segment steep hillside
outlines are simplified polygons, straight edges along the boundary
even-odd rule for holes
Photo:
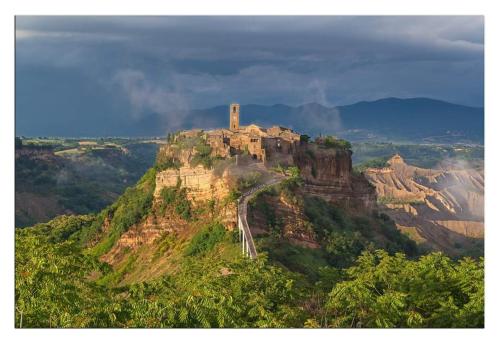
[[[425,169],[407,165],[399,155],[395,155],[387,163],[387,167],[379,169],[375,168],[368,168],[364,174],[376,188],[379,204],[396,222],[400,229],[411,234],[414,239],[433,249],[441,250],[453,255],[468,254],[482,254],[482,242],[484,235],[484,171],[454,165],[445,166],[441,169]]]

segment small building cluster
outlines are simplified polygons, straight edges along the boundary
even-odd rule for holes
[[[255,159],[265,162],[272,158],[286,155],[291,157],[294,151],[296,146],[300,141],[300,135],[292,130],[281,126],[274,126],[266,129],[254,124],[246,126],[239,126],[240,105],[236,104],[230,104],[230,122],[229,129],[217,129],[208,131],[194,130],[181,132],[181,135],[186,137],[199,135],[202,131],[206,136],[206,141],[212,149],[212,154],[217,156],[226,157],[240,154],[247,153]]]

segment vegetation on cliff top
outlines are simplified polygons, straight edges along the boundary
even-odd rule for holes
[[[333,136],[328,135],[326,136],[321,136],[316,138],[315,141],[316,144],[321,147],[326,148],[345,150],[350,150],[352,147],[350,142],[346,140],[338,138]]]

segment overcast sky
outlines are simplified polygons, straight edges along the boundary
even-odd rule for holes
[[[74,118],[86,116],[110,122],[120,120],[120,116],[139,117],[145,113],[208,107],[236,101],[243,104],[271,104],[282,103],[292,105],[315,102],[330,106],[389,97],[427,97],[473,106],[483,106],[484,30],[483,18],[478,16],[444,17],[274,17],[76,17],[16,17],[16,111],[18,123],[28,121],[38,126],[48,118]]]

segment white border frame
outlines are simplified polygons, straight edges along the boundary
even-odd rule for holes
[[[2,277],[0,284],[1,306],[0,324],[3,342],[23,341],[78,342],[118,339],[122,342],[136,341],[146,334],[148,340],[184,340],[248,342],[258,340],[282,340],[293,341],[336,340],[340,341],[365,340],[372,342],[404,341],[408,342],[437,341],[470,342],[477,339],[488,340],[500,337],[498,311],[496,307],[500,304],[498,292],[500,249],[496,247],[500,230],[497,201],[500,179],[499,148],[500,111],[498,100],[500,25],[500,12],[495,7],[495,1],[477,0],[473,1],[451,0],[428,1],[372,0],[342,1],[312,0],[304,1],[282,0],[254,0],[250,1],[222,0],[143,1],[107,0],[68,1],[60,0],[5,0],[0,3],[0,35],[1,39],[0,60],[0,105],[2,109],[0,131],[1,166],[0,171],[1,189],[1,222],[0,257]],[[121,330],[117,329],[99,330],[51,330],[47,329],[15,330],[13,321],[14,297],[14,104],[14,15],[198,15],[418,15],[485,15],[485,150],[486,204],[485,208],[486,296],[485,329],[457,330],[448,329],[388,330],[360,330],[352,329],[318,330],[295,329],[281,330],[255,330],[247,331],[227,329],[223,330]]]

